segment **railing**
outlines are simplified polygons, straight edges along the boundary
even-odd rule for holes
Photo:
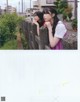
[[[37,32],[37,28],[35,24],[31,24],[33,23],[27,21],[23,21],[21,24],[21,27],[22,31],[24,34],[26,38],[28,44],[28,48],[31,49],[35,49],[33,50],[38,49],[50,49],[49,45],[48,32],[46,28],[42,27],[40,29],[40,35],[38,36]],[[70,32],[69,30],[68,33],[63,39],[63,48],[66,49],[77,49],[77,32],[72,31],[74,32],[71,31],[71,34],[69,34]]]

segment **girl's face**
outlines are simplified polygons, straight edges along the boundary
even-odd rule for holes
[[[51,21],[52,19],[52,18],[51,14],[44,14],[44,16],[43,17],[45,22]]]
[[[34,19],[36,22],[39,21],[39,17],[38,16],[34,16]]]

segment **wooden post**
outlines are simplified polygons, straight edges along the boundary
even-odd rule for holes
[[[28,29],[29,41],[29,49],[32,49],[32,45],[31,44],[32,40],[32,36],[31,35],[32,31],[31,22],[28,22]]]
[[[29,49],[50,49],[49,44],[49,39],[48,32],[47,28],[42,27],[41,29],[40,27],[40,34],[38,37],[37,33],[37,29],[36,25],[32,24],[31,22],[27,22],[23,21],[22,25],[21,25],[23,33],[25,34],[26,39],[28,43]],[[63,39],[63,45],[64,49],[77,49],[77,32],[71,31],[73,30],[68,30],[67,34],[66,35]]]
[[[45,49],[46,46],[49,46],[49,41],[48,37],[49,39],[48,34],[48,30],[46,28],[42,27],[41,29],[40,27],[40,49]]]
[[[33,36],[32,34],[33,40],[33,48],[35,49],[39,49],[38,44],[36,41],[35,35],[36,36],[38,36],[37,31],[37,26],[34,24],[31,25],[33,26],[32,30],[33,34],[32,32]]]

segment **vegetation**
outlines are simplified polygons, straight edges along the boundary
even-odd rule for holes
[[[72,26],[73,30],[75,30],[76,32],[77,28],[77,19],[75,18],[72,22]]]
[[[20,27],[19,30],[19,31],[21,35],[22,45],[23,45],[23,49],[28,49],[28,44],[26,38],[21,29]]]
[[[72,8],[73,10],[72,5],[70,5],[66,2],[68,1],[60,0],[55,0],[57,1],[53,3],[56,5],[56,9],[58,13],[58,14],[62,14],[63,15],[63,19],[67,20],[67,21],[71,20],[72,14]]]
[[[10,40],[12,41],[7,41],[0,49],[6,50],[17,49],[17,40]]]
[[[56,0],[56,2],[54,2],[54,3],[56,7],[56,11],[57,9],[58,14],[63,14],[64,10],[64,9],[68,7],[67,1],[61,0]]]
[[[11,14],[5,14],[0,16],[0,47],[4,46],[5,43],[9,42],[13,42],[14,39],[15,41],[17,37],[16,34],[16,29],[19,24],[20,24],[23,19],[24,18],[20,17],[15,13]],[[10,45],[10,44],[9,43],[9,45]]]
[[[73,10],[72,5],[68,5],[68,7],[64,9],[63,16],[63,20],[64,18],[64,16],[67,21],[71,20],[72,14],[72,8]]]
[[[28,49],[28,45],[24,35],[22,32],[21,37],[21,38],[23,46],[24,49]]]

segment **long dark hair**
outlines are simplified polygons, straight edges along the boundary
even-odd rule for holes
[[[53,8],[46,8],[43,10],[43,14],[55,14],[55,16],[53,18],[54,22],[53,20],[53,28],[52,26],[53,35],[54,37],[56,27],[58,23],[59,20],[57,16],[57,11]]]
[[[43,26],[44,21],[43,16],[43,12],[39,11],[36,11],[33,16],[38,16],[39,17],[39,21],[38,22],[40,27]]]

